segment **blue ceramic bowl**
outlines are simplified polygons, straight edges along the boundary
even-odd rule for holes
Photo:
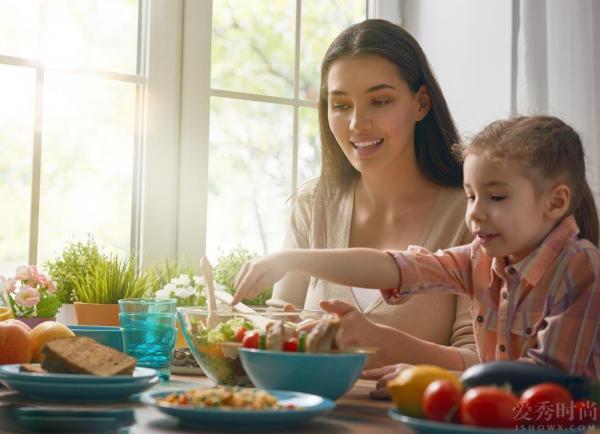
[[[341,396],[350,389],[359,377],[367,359],[367,355],[362,353],[297,353],[239,348],[238,352],[243,366],[250,379],[258,388],[293,391],[313,394],[334,400]]]
[[[110,347],[122,352],[123,350],[123,335],[121,330],[119,327],[109,326],[94,326],[72,325],[68,327],[78,336],[84,336],[89,337],[95,340],[99,343]]]

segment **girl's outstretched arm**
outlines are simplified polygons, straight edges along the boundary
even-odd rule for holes
[[[378,250],[365,248],[353,248],[351,249],[298,249],[286,250],[249,261],[244,265],[236,277],[234,285],[235,289],[233,305],[243,299],[253,297],[279,280],[287,273],[291,271],[299,272],[342,285],[378,289],[394,288],[399,285],[400,273],[395,261],[391,256],[384,252]]]

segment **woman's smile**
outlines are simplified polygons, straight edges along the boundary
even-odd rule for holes
[[[371,155],[378,151],[382,146],[384,142],[384,138],[368,140],[361,140],[351,141],[352,146],[354,150],[355,156],[362,157]]]

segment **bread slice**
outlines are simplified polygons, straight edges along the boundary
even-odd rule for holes
[[[136,363],[136,359],[109,347],[100,344],[91,338],[78,336],[48,341],[43,350],[45,356],[41,367],[52,373],[63,373],[86,374],[104,376],[133,374]]]

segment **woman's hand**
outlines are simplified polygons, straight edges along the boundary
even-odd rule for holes
[[[292,269],[290,261],[287,258],[286,251],[282,251],[273,254],[258,258],[253,259],[245,263],[240,270],[237,275],[234,282],[235,293],[231,304],[234,305],[243,299],[255,297],[265,289],[272,286],[276,282],[280,280],[286,273]]]
[[[413,365],[401,363],[400,364],[390,365],[379,368],[366,370],[363,371],[361,377],[364,379],[375,380],[377,381],[375,389],[369,393],[372,399],[391,399],[387,387],[388,382],[396,378],[400,372],[413,366]]]

